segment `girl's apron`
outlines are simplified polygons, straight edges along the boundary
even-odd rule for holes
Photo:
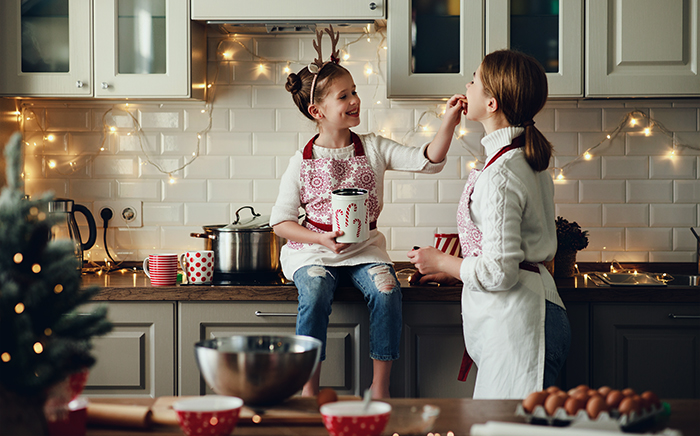
[[[370,224],[370,230],[376,229],[376,221],[379,215],[379,202],[377,198],[376,180],[374,172],[365,155],[363,146],[359,136],[351,131],[351,137],[354,147],[354,157],[343,159],[325,158],[313,159],[313,145],[318,136],[314,136],[304,148],[300,171],[301,185],[300,195],[302,206],[305,210],[306,218],[303,224],[306,228],[319,233],[332,231],[331,194],[335,189],[350,188],[362,188],[368,190],[368,196],[366,203]],[[286,245],[293,249],[300,249],[306,245],[301,243],[289,240]]]
[[[519,284],[507,291],[483,292],[464,288],[462,294],[462,309],[465,341],[466,347],[458,379],[464,381],[471,366],[473,357],[479,370],[473,398],[524,398],[528,393],[542,389],[544,372],[544,294],[542,289],[530,289]],[[480,256],[482,233],[472,220],[470,211],[472,194],[478,175],[504,154],[523,145],[523,137],[519,136],[509,145],[504,147],[480,170],[473,169],[470,173],[458,207],[457,222],[463,258]],[[538,264],[523,262],[518,266],[523,270],[539,273]]]

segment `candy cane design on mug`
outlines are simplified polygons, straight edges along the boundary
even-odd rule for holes
[[[344,188],[333,191],[331,201],[331,207],[333,211],[333,231],[344,231],[343,235],[336,238],[336,242],[353,243],[363,242],[369,238],[369,229],[367,203],[368,191],[360,188]]]

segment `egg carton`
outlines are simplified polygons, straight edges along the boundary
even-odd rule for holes
[[[654,405],[650,408],[639,413],[633,411],[629,414],[620,414],[616,408],[609,412],[605,411],[601,412],[596,419],[591,419],[585,410],[579,410],[576,415],[570,415],[561,407],[556,409],[553,415],[548,415],[542,405],[537,405],[531,413],[526,412],[521,403],[517,403],[515,416],[524,417],[527,423],[555,426],[570,426],[628,431],[638,431],[650,426],[663,417],[670,415],[670,404],[662,403],[658,406]]]

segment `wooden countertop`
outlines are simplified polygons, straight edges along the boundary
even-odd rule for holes
[[[150,285],[150,281],[143,272],[124,269],[106,274],[83,274],[83,286],[99,286],[103,290],[93,299],[101,301],[297,301],[297,291],[293,284],[265,286],[240,286],[186,285],[155,287]],[[662,303],[700,303],[700,287],[691,287],[669,286],[659,288],[649,287],[598,287],[582,275],[566,279],[557,279],[557,286],[564,302],[610,302],[643,303],[655,302]],[[407,281],[410,274],[404,270],[399,273],[403,294],[403,302],[461,302],[462,287],[456,286],[410,286]],[[364,301],[360,292],[352,286],[341,286],[336,293],[335,301]]]
[[[402,405],[421,406],[425,404],[433,404],[442,409],[433,429],[433,434],[449,435],[451,431],[455,436],[469,435],[472,425],[489,421],[524,423],[524,418],[515,416],[516,405],[521,400],[483,400],[461,399],[390,399],[385,401],[395,406]],[[650,430],[658,431],[668,427],[682,431],[683,436],[700,435],[700,400],[663,400],[671,405],[671,414],[667,421]],[[321,425],[272,425],[268,426],[238,425],[232,434],[236,436],[259,435],[328,436],[327,430]],[[157,426],[150,430],[138,430],[88,426],[87,436],[144,436],[153,435],[182,436],[180,427],[168,426]],[[149,398],[140,398],[136,399],[92,399],[89,401],[151,406],[156,400]],[[561,434],[567,434],[563,428]]]

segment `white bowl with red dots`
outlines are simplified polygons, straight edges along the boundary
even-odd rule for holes
[[[238,421],[241,408],[243,404],[243,400],[237,397],[218,395],[207,395],[185,399],[175,402],[172,406],[176,413],[179,426],[187,436],[227,436],[231,434]]]
[[[363,401],[339,401],[322,405],[320,409],[324,425],[331,436],[379,436],[383,431],[390,417],[392,408],[390,404],[378,401],[371,401],[365,411]]]

